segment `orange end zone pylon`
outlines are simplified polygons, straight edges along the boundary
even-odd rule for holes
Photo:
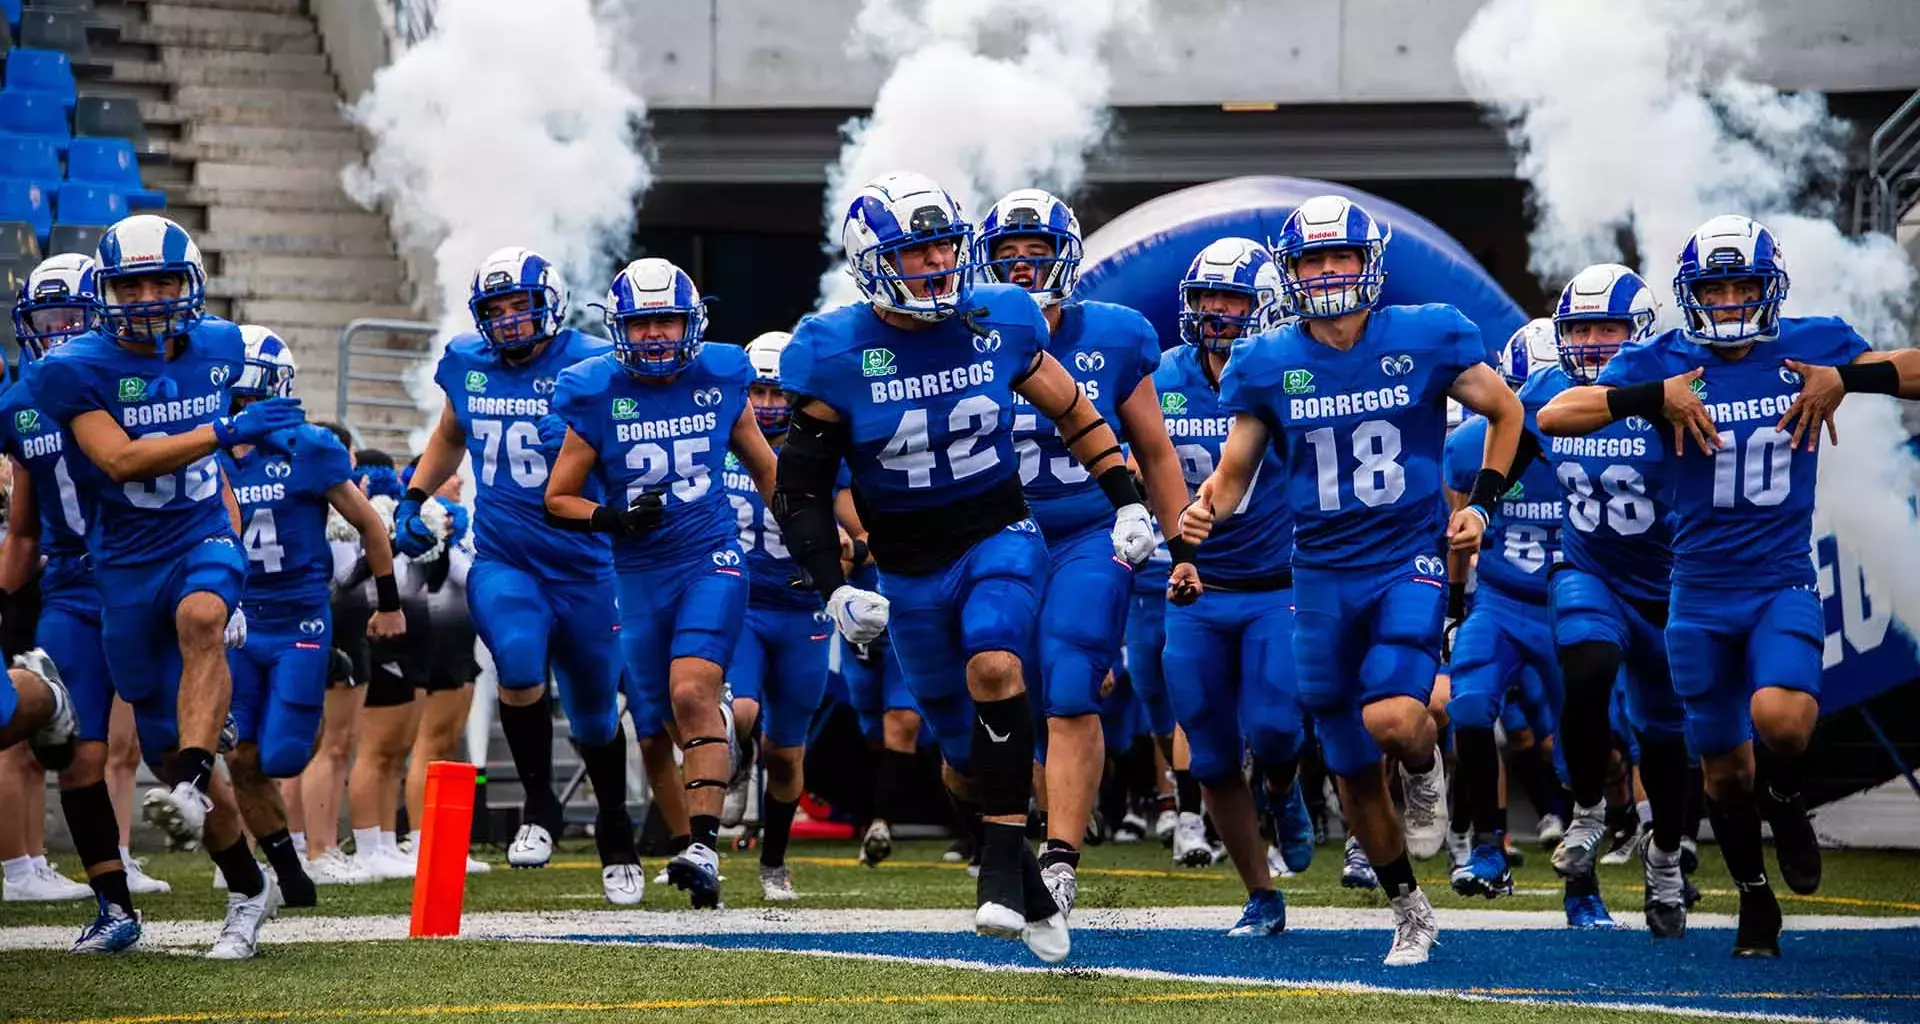
[[[458,936],[460,929],[474,806],[477,771],[474,765],[459,762],[433,761],[429,766],[424,795],[423,820],[412,904],[410,934],[411,938]]]

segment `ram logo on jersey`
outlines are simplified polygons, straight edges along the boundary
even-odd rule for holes
[[[706,388],[697,390],[693,394],[693,401],[696,406],[706,408],[719,405],[724,399],[723,393],[717,388]]]
[[[1073,360],[1075,367],[1083,373],[1095,372],[1105,368],[1106,362],[1105,354],[1097,351],[1091,352],[1084,351],[1075,353]]]
[[[999,331],[995,330],[984,336],[976,335],[973,339],[973,346],[976,351],[982,354],[989,354],[999,351],[1003,343]]]
[[[1409,355],[1401,354],[1394,354],[1381,357],[1380,366],[1382,372],[1390,376],[1405,376],[1411,373],[1415,366],[1413,358]]]
[[[1629,416],[1623,421],[1629,429],[1639,432],[1647,431],[1651,429],[1652,424],[1645,418],[1637,416]]]
[[[905,401],[916,401],[977,387],[994,380],[994,367],[992,361],[980,360],[965,366],[869,384],[871,399],[875,404]],[[889,374],[896,372],[896,368],[890,365],[886,368]]]
[[[1799,373],[1786,366],[1782,365],[1779,369],[1778,373],[1781,380],[1791,387],[1798,388],[1803,385],[1803,378]]]
[[[293,470],[291,464],[283,460],[276,459],[267,463],[264,467],[264,471],[268,476],[280,479],[285,479],[291,477]]]
[[[1446,568],[1444,560],[1435,556],[1422,555],[1415,558],[1413,564],[1416,575],[1423,577],[1444,578],[1446,574]]]
[[[535,379],[532,383],[532,390],[536,395],[551,396],[554,392],[557,380],[551,376],[543,376]]]
[[[1365,412],[1372,412],[1412,406],[1414,400],[1411,388],[1405,384],[1388,387],[1315,398],[1293,398],[1288,403],[1288,419],[1295,422],[1314,419],[1343,417]]]

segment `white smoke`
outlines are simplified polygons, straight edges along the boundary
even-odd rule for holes
[[[842,218],[854,195],[870,180],[893,171],[915,171],[932,177],[953,195],[970,219],[977,220],[997,197],[1020,187],[1040,187],[1064,196],[1080,185],[1087,154],[1106,136],[1110,88],[1109,52],[1147,36],[1150,0],[1077,0],[1073,3],[1034,3],[1029,0],[864,0],[848,46],[853,55],[877,58],[891,66],[869,116],[848,124],[838,165],[830,169],[825,217],[828,250],[837,253]],[[859,298],[838,262],[821,279],[823,309]]]
[[[473,329],[467,302],[472,271],[496,248],[523,245],[556,262],[571,290],[576,311],[605,287],[612,254],[626,248],[639,196],[652,180],[639,137],[646,105],[613,71],[612,33],[588,0],[463,0],[439,5],[434,33],[376,74],[372,88],[353,105],[350,117],[372,135],[371,155],[342,174],[348,193],[369,209],[384,201],[403,251],[432,252],[434,293],[430,300],[442,329],[435,352],[451,334]],[[437,412],[443,399],[429,386],[415,390],[425,410]]]
[[[1849,239],[1833,224],[1833,205],[1816,191],[1838,179],[1845,129],[1816,94],[1785,94],[1742,76],[1764,46],[1763,27],[1749,0],[1616,0],[1604,4],[1493,0],[1480,10],[1456,46],[1456,66],[1470,94],[1502,115],[1537,207],[1532,266],[1554,294],[1567,278],[1589,263],[1619,260],[1618,232],[1631,232],[1648,283],[1665,295],[1677,255],[1694,228],[1715,214],[1743,213],[1764,223],[1778,235],[1792,280],[1787,315],[1841,315],[1878,348],[1906,346],[1915,273],[1899,246],[1883,235]],[[1832,528],[1840,547],[1863,564],[1875,592],[1889,597],[1901,622],[1920,627],[1920,523],[1914,518],[1915,467],[1897,409],[1889,398],[1854,397],[1838,416],[1841,445],[1826,447],[1820,470],[1820,525]]]

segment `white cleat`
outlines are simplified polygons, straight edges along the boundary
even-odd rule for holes
[[[376,849],[364,852],[357,852],[352,859],[354,864],[371,882],[380,882],[412,878],[415,873],[414,866],[402,858],[389,855],[384,849]]]
[[[350,858],[337,846],[328,850],[319,857],[307,861],[305,865],[306,872],[315,885],[355,885],[372,883],[380,880],[372,875],[354,859]]]
[[[1290,869],[1277,846],[1270,845],[1267,852],[1267,861],[1271,877],[1277,878],[1289,878],[1294,877],[1296,873]]]
[[[123,863],[126,874],[129,891],[134,894],[166,894],[172,891],[169,883],[145,873],[141,861],[126,859]]]
[[[1449,860],[1450,871],[1459,871],[1471,857],[1472,847],[1470,834],[1450,831],[1446,842]]]
[[[1071,948],[1071,938],[1066,916],[1062,914],[1055,914],[1043,920],[1026,922],[1021,937],[1031,952],[1041,961],[1050,964],[1062,962],[1068,955]]]
[[[631,906],[641,903],[645,890],[645,877],[641,866],[636,863],[605,865],[602,872],[603,890],[608,901],[614,905]]]
[[[1448,830],[1446,774],[1441,760],[1436,754],[1429,772],[1416,775],[1408,770],[1403,763],[1399,769],[1405,797],[1404,824],[1405,838],[1410,856],[1424,861],[1436,856],[1444,846]]]
[[[1549,813],[1542,816],[1539,820],[1537,830],[1539,842],[1544,846],[1551,846],[1559,842],[1565,834],[1566,827],[1562,818],[1558,814]]]
[[[760,869],[763,899],[768,902],[792,902],[800,899],[793,886],[791,869],[785,866],[769,867],[762,865]]]
[[[551,859],[554,844],[550,833],[541,825],[528,823],[521,825],[507,850],[507,861],[510,866],[517,869],[544,868]]]
[[[1406,966],[1428,962],[1431,947],[1436,943],[1438,929],[1437,918],[1424,892],[1417,889],[1407,895],[1394,897],[1390,901],[1395,919],[1395,935],[1391,948],[1384,961],[1386,966]]]
[[[74,881],[59,874],[43,862],[31,864],[20,877],[6,879],[1,899],[10,902],[49,902],[88,899],[94,896],[91,887]]]
[[[209,797],[190,782],[182,782],[170,789],[156,787],[148,790],[143,797],[143,816],[146,821],[162,830],[176,843],[189,850],[197,848],[200,843],[206,815],[213,807]]]
[[[1013,940],[1023,938],[1027,925],[1024,915],[1016,909],[995,902],[987,902],[977,906],[975,922],[977,934],[988,937]]]
[[[1213,851],[1206,839],[1204,821],[1198,813],[1184,812],[1178,816],[1178,824],[1173,834],[1172,857],[1176,866],[1203,867],[1211,865],[1214,861]]]
[[[490,873],[491,864],[469,855],[466,859],[466,873],[470,875]]]
[[[1041,876],[1062,917],[1070,917],[1077,901],[1077,876],[1074,866],[1064,863],[1054,863],[1041,868]]]
[[[227,914],[218,937],[206,955],[208,959],[225,960],[242,960],[252,958],[257,951],[259,932],[265,921],[275,915],[282,902],[278,887],[269,880],[260,893],[252,897],[245,897],[235,893],[229,893]]]
[[[1170,844],[1178,826],[1179,816],[1174,810],[1160,811],[1156,817],[1153,828],[1153,835],[1164,844]]]

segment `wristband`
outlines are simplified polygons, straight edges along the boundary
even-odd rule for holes
[[[1469,507],[1475,507],[1490,523],[1490,513],[1494,504],[1507,489],[1506,474],[1483,467],[1476,476],[1469,498]]]
[[[1167,546],[1172,558],[1172,562],[1175,566],[1194,563],[1197,553],[1197,545],[1187,542],[1181,537],[1167,539]]]
[[[1448,583],[1446,611],[1445,615],[1447,619],[1458,620],[1464,618],[1465,613],[1466,585],[1464,581],[1456,581]]]
[[[1873,362],[1847,364],[1836,368],[1843,388],[1848,393],[1898,395],[1900,391],[1900,378],[1898,369],[1892,362],[1877,361]]]
[[[851,563],[857,568],[865,564],[870,559],[870,548],[867,541],[863,538],[854,538],[851,543]]]
[[[1130,505],[1144,503],[1140,490],[1135,484],[1132,474],[1123,462],[1110,468],[1098,476],[1098,483],[1113,507],[1117,509]]]
[[[616,510],[605,505],[601,505],[596,507],[588,521],[592,532],[615,534],[624,532],[621,513]]]
[[[233,447],[238,441],[233,434],[230,415],[214,419],[210,424],[214,432],[217,444],[223,448]]]
[[[418,488],[408,488],[403,495],[402,502],[413,502],[419,504],[423,504],[430,496],[424,491]]]
[[[380,612],[391,612],[401,610],[400,597],[395,577],[391,574],[373,577],[377,597],[376,610]]]
[[[1661,419],[1665,405],[1664,381],[1656,380],[1626,387],[1613,388],[1607,392],[1608,411],[1611,421],[1618,421],[1632,415],[1651,420]]]

